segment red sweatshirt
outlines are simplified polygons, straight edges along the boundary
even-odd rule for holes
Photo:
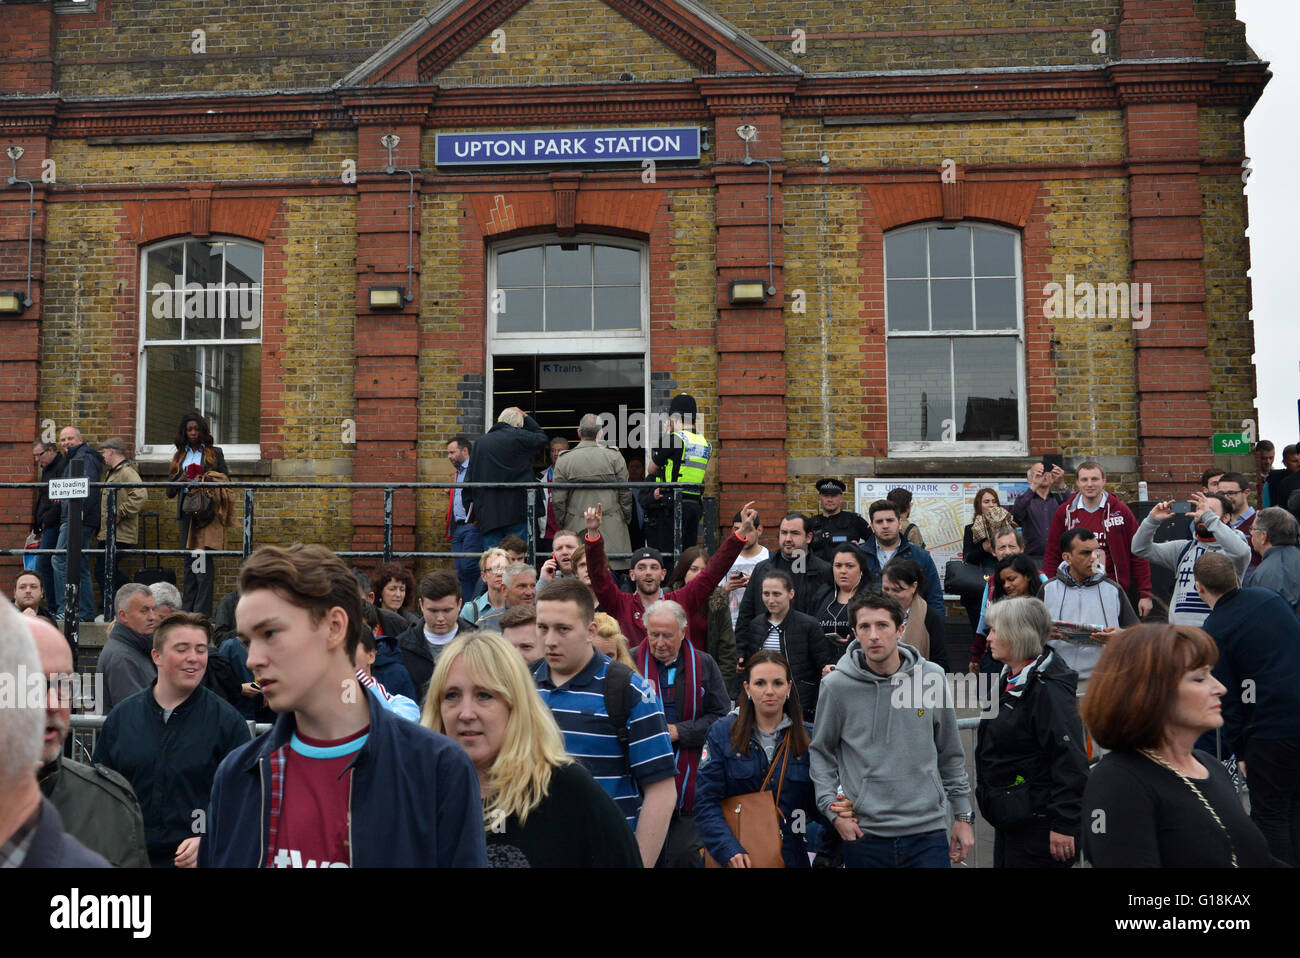
[[[600,610],[616,618],[631,648],[647,639],[647,633],[642,621],[644,606],[638,592],[626,593],[617,588],[607,569],[603,538],[598,536],[593,540],[589,535],[585,537],[585,555],[592,587],[600,603]],[[663,599],[677,602],[684,608],[689,619],[705,603],[742,550],[746,540],[733,533],[719,547],[702,572],[682,589],[662,594]],[[701,649],[707,648],[707,636],[696,637],[688,634],[688,638]]]
[[[1058,543],[1062,534],[1070,528],[1087,528],[1095,533],[1106,556],[1106,576],[1116,581],[1127,593],[1131,582],[1136,582],[1139,598],[1152,598],[1152,592],[1149,562],[1131,555],[1131,543],[1138,526],[1136,518],[1127,506],[1109,493],[1104,493],[1101,506],[1092,513],[1082,507],[1082,497],[1078,493],[1059,507],[1052,521],[1046,542],[1043,572],[1050,579],[1054,577],[1062,559]]]

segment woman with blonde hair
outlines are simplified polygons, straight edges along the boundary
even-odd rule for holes
[[[476,767],[482,794],[489,867],[641,867],[640,851],[621,811],[588,771],[566,755],[560,729],[538,694],[518,650],[499,634],[479,631],[463,634],[452,641],[438,659],[423,709],[421,724],[455,740],[464,748]]]
[[[611,659],[627,666],[639,675],[634,658],[631,655],[626,637],[622,634],[618,621],[606,613],[598,612],[594,614],[598,637],[592,644],[597,650]]]

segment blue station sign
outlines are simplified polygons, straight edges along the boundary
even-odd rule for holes
[[[474,165],[479,166],[533,164],[625,162],[646,160],[663,161],[698,160],[700,156],[700,129],[696,127],[668,127],[662,128],[504,132],[446,133],[436,135],[436,166]]]

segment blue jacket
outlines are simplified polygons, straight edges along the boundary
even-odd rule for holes
[[[741,755],[730,745],[731,732],[739,713],[733,712],[715,722],[709,729],[705,749],[706,758],[699,766],[695,798],[695,821],[700,837],[711,856],[723,867],[734,855],[746,852],[729,827],[722,812],[721,803],[725,798],[758,791],[768,770],[768,760],[755,731],[747,753]],[[811,781],[809,751],[800,756],[790,755],[778,806],[785,818],[782,822],[783,844],[782,855],[787,868],[809,868],[809,862],[804,831],[808,822],[817,820],[814,789]],[[781,775],[779,766],[768,785],[768,791],[776,792]],[[806,725],[810,738],[814,729]]]
[[[376,638],[376,657],[371,667],[371,673],[393,696],[402,695],[422,706],[420,702],[411,676],[404,663],[402,651],[395,637],[382,636]]]
[[[352,867],[486,867],[486,846],[481,799],[475,767],[463,749],[448,738],[397,716],[386,708],[374,692],[367,689],[370,717],[369,738],[351,761],[350,838]],[[270,755],[286,746],[297,725],[293,712],[281,714],[270,731],[228,755],[217,771],[212,790],[207,839],[200,844],[200,867],[260,867],[266,856],[266,833],[271,801]]]
[[[943,600],[943,592],[938,572],[932,557],[927,550],[918,548],[904,537],[892,559],[910,559],[918,563],[925,577],[924,597],[928,605],[942,618],[947,618]],[[861,546],[867,565],[864,571],[863,581],[871,580],[879,588],[881,569],[876,553],[876,542],[874,537],[863,542]]]

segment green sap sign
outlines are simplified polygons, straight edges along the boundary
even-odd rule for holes
[[[1237,455],[1248,454],[1251,450],[1251,446],[1244,435],[1239,434],[1213,434],[1212,439],[1212,454],[1230,454]]]

